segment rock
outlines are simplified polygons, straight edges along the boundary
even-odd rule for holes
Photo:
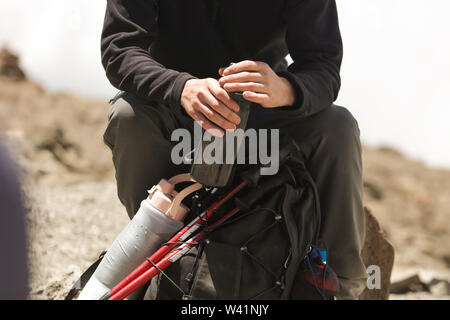
[[[445,263],[449,269],[450,267],[450,255],[444,255],[446,256],[442,256],[444,257],[442,258]]]
[[[53,156],[56,161],[68,169],[69,171],[81,173],[88,171],[82,167],[82,150],[80,146],[68,140],[63,129],[59,127],[55,128],[50,128],[39,137],[39,141],[36,145],[37,150],[46,150],[50,152]]]
[[[0,52],[0,75],[13,80],[18,81],[22,81],[26,80],[25,74],[19,65],[19,57],[15,55],[6,48],[2,48]]]
[[[393,247],[386,238],[376,218],[372,214],[368,208],[365,208],[366,228],[366,237],[362,253],[363,260],[367,268],[368,267],[374,265],[379,266],[381,273],[381,284],[380,289],[372,289],[366,288],[360,296],[359,300],[386,300],[389,298],[390,286],[391,286],[390,281],[394,260],[394,251]]]
[[[405,279],[391,284],[391,286],[390,293],[395,294],[403,294],[413,292],[429,292],[429,288],[427,284],[423,283],[420,278],[419,275],[416,274]]]
[[[446,280],[436,279],[434,279],[429,283],[429,287],[430,291],[434,296],[439,297],[446,296],[450,295],[450,282]]]
[[[446,280],[433,278],[431,281],[427,282],[422,280],[418,274],[415,274],[405,279],[392,283],[390,293],[398,295],[425,294],[429,294],[428,299],[438,298],[442,298],[450,295],[450,282]]]
[[[384,195],[383,192],[380,187],[373,183],[368,181],[364,181],[364,189],[366,190],[367,194],[371,196],[372,198],[376,200],[380,200],[383,199]]]

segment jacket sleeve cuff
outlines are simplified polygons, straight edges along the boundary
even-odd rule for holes
[[[305,101],[305,94],[306,90],[300,80],[292,73],[288,71],[281,71],[277,72],[278,76],[286,78],[289,81],[293,88],[296,96],[294,105],[291,106],[281,107],[276,110],[286,112],[292,113],[293,112],[299,115],[303,114],[303,108]]]
[[[191,79],[195,79],[197,78],[187,73],[182,72],[178,76],[173,83],[173,84],[169,99],[169,107],[176,113],[180,112],[184,112],[183,108],[181,106],[181,96],[186,82]]]

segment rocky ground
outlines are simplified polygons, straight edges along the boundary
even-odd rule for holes
[[[17,59],[11,58],[10,54],[2,52],[0,56],[0,131],[10,150],[22,169],[22,182],[28,210],[27,223],[31,274],[30,299],[62,299],[78,276],[110,243],[127,222],[127,215],[117,199],[110,152],[102,143],[102,134],[106,123],[108,107],[106,102],[59,93],[49,93],[38,85],[27,80],[24,73],[18,71]],[[371,208],[396,251],[391,299],[450,299],[450,171],[429,168],[421,163],[407,159],[391,148],[364,148],[365,205]]]

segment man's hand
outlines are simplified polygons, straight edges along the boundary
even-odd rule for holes
[[[235,130],[240,121],[239,116],[235,113],[239,111],[239,105],[229,97],[228,93],[220,86],[217,80],[209,78],[207,79],[192,79],[187,81],[183,90],[181,98],[181,104],[188,114],[206,130],[216,136],[224,136],[224,130]]]
[[[224,68],[219,69],[219,73],[222,77],[219,81],[220,85],[228,92],[243,92],[243,96],[246,100],[257,103],[266,108],[275,108],[285,106],[292,106],[295,101],[295,93],[293,87],[287,79],[279,76],[275,73],[269,65],[263,62],[247,61],[243,61]]]

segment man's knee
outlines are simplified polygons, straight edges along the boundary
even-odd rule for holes
[[[294,125],[288,128],[288,133],[295,138],[303,150],[307,158],[316,151],[324,152],[333,159],[342,155],[353,155],[360,152],[359,129],[358,125],[354,117],[346,108],[334,105],[319,113],[303,119]]]
[[[141,102],[132,96],[126,93],[125,93],[111,105],[108,119],[110,123],[116,126],[125,127],[126,130],[132,130],[132,128],[136,128],[138,122],[140,122],[143,116],[141,115],[145,107]]]
[[[122,96],[117,98],[111,105],[109,110],[107,127],[103,137],[105,144],[112,148],[114,146],[117,134],[118,127],[132,123],[135,119],[136,115],[132,107],[128,101],[124,99],[122,94]],[[130,127],[134,127],[131,124]]]
[[[129,101],[123,98],[120,98],[114,102],[111,106],[109,117],[109,120],[120,121],[129,121],[134,119],[136,115],[134,110]]]
[[[350,149],[359,148],[360,143],[359,139],[360,133],[358,124],[356,120],[350,112],[350,111],[343,107],[339,106],[332,106],[326,111],[325,120],[323,124],[323,133],[322,131],[323,140],[330,149],[334,149],[341,152]]]
[[[332,128],[331,132],[332,131],[336,132],[342,135],[346,135],[350,136],[359,135],[359,131],[358,124],[356,120],[348,109],[340,106],[332,106],[330,109],[330,124]]]
[[[116,99],[110,107],[108,118],[108,125],[103,137],[106,144],[112,148],[118,139],[123,139],[131,143],[143,139],[150,142],[155,139],[163,135],[163,127],[170,121],[164,121],[161,108],[149,105],[127,93],[124,93]]]

